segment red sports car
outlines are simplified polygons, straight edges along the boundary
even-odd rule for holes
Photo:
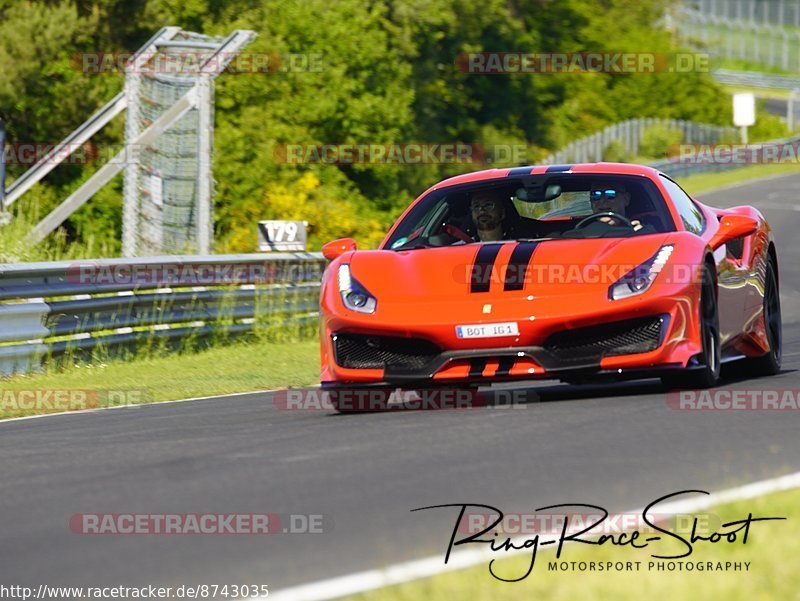
[[[626,164],[598,163],[494,169],[462,175],[438,183],[417,198],[394,224],[378,250],[357,250],[353,239],[336,240],[325,245],[322,253],[331,261],[324,274],[321,292],[321,380],[323,388],[338,390],[364,387],[426,389],[436,386],[472,389],[492,382],[552,378],[574,383],[609,377],[619,379],[661,377],[668,386],[701,388],[717,383],[722,363],[742,359],[758,376],[778,373],[781,359],[781,321],[777,254],[771,230],[763,216],[752,205],[718,210],[694,200],[674,181],[654,168]]]

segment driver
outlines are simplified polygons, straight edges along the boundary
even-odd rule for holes
[[[494,190],[479,190],[472,194],[470,200],[470,213],[477,230],[477,239],[482,242],[502,240],[506,239],[503,224],[506,215],[505,208],[501,194]]]
[[[631,197],[624,184],[615,183],[606,185],[600,184],[593,184],[590,191],[590,200],[593,213],[613,212],[627,218],[626,213]],[[598,220],[612,226],[621,226],[625,224],[612,216],[599,217]],[[639,231],[644,227],[638,219],[634,219],[630,221],[634,231]]]

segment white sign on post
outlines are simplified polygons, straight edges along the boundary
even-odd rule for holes
[[[755,98],[753,93],[737,93],[733,95],[733,121],[734,125],[741,127],[742,143],[747,145],[747,127],[752,126],[755,122],[756,117],[755,110]]]
[[[264,251],[272,251],[276,250],[285,251],[304,251],[306,247],[306,232],[307,222],[303,221],[291,221],[269,220],[267,221],[258,221],[259,243],[259,250]]]

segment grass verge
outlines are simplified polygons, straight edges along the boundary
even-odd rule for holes
[[[715,189],[762,178],[795,173],[800,173],[800,166],[796,163],[782,163],[778,164],[764,164],[754,165],[722,172],[701,174],[680,178],[679,184],[690,194],[696,195],[711,191]]]
[[[83,408],[99,401],[100,405],[125,403],[154,402],[292,386],[305,386],[317,383],[319,376],[318,342],[314,339],[286,344],[267,342],[238,343],[204,350],[129,361],[114,361],[97,365],[76,364],[57,372],[16,376],[0,381],[0,418],[5,418]],[[31,391],[46,391],[56,393],[50,397],[33,403]],[[89,396],[88,404],[83,402],[84,390]]]
[[[632,549],[627,547],[593,546],[567,543],[558,561],[554,552],[541,550],[530,577],[515,583],[499,582],[488,573],[488,564],[349,597],[347,601],[421,601],[441,599],[511,601],[537,599],[545,601],[597,600],[636,601],[720,599],[728,601],[775,601],[796,598],[800,583],[800,573],[794,568],[794,559],[800,552],[800,540],[792,523],[797,517],[800,491],[792,490],[713,508],[704,514],[711,517],[709,524],[745,519],[750,512],[755,517],[788,517],[785,521],[756,522],[752,524],[746,545],[741,543],[741,537],[734,543],[721,542],[716,544],[697,542],[692,556],[677,561],[739,563],[744,569],[744,562],[750,562],[748,571],[673,571],[650,569],[649,562],[668,562],[650,557],[652,553],[666,555],[680,550],[664,545],[656,549]],[[530,555],[497,561],[494,566],[495,573],[516,577],[525,573],[530,562]],[[637,562],[641,562],[639,571],[588,571],[589,562]],[[570,570],[550,570],[550,562],[570,562]],[[449,531],[442,543],[446,548]],[[580,570],[580,562],[586,562],[584,570]],[[572,569],[571,562],[576,562],[577,569]],[[686,548],[676,541],[680,549]]]

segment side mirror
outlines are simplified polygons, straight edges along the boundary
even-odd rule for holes
[[[750,235],[757,231],[758,223],[754,218],[742,215],[724,215],[721,220],[718,229],[709,242],[709,246],[714,250],[726,243],[734,239]]]
[[[355,240],[351,238],[336,239],[322,246],[322,252],[324,257],[329,260],[333,260],[349,251],[354,251],[358,248]]]

